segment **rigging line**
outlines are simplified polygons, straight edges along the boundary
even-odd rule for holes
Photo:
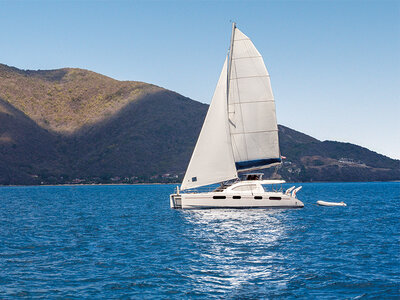
[[[236,126],[230,118],[228,116],[228,120],[230,124],[236,128]]]
[[[231,73],[233,53],[234,42],[235,36],[236,24],[234,21],[232,24],[232,29],[230,45],[229,52],[229,59],[227,69],[227,97],[226,101],[228,107],[229,104],[230,84],[231,78]]]
[[[232,60],[233,56],[234,44],[235,34],[236,28],[236,24],[237,23],[233,22],[232,27],[231,41],[230,46],[229,59],[229,63],[227,71],[227,88],[226,90],[227,94],[226,105],[228,121],[227,132],[229,139],[230,145],[231,145],[230,149],[230,153],[232,156],[233,160],[235,160],[234,148],[233,143],[236,141],[233,141],[231,133],[231,129],[229,125],[229,122],[234,123],[230,120],[229,115],[229,108],[230,92],[231,88],[230,85],[232,70],[232,65],[233,61]],[[237,177],[237,171],[235,167],[236,179]]]

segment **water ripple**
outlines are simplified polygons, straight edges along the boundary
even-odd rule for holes
[[[174,190],[171,185],[50,187],[0,187],[0,241],[0,298],[139,298],[143,299],[162,298],[235,298],[265,299],[276,298],[337,298],[360,299],[378,298],[399,299],[400,268],[399,229],[400,183],[334,183],[330,184],[305,184],[299,196],[306,205],[304,209],[195,210],[185,211],[169,209],[168,196]],[[349,205],[345,208],[319,207],[314,204],[317,200],[344,201]]]

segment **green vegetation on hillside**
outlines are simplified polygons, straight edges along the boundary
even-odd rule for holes
[[[141,82],[118,81],[90,71],[79,69],[64,69],[45,71],[25,71],[0,64],[0,184],[112,183],[161,182],[179,182],[184,174],[207,110],[208,106],[159,87]],[[283,126],[279,126],[281,153],[287,157],[282,166],[265,171],[272,178],[283,178],[289,181],[345,181],[400,180],[400,162],[352,144],[327,141],[322,142],[304,134]]]

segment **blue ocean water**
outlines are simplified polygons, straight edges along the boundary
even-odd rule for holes
[[[0,298],[141,298],[219,298],[236,298],[259,299],[282,298],[399,299],[400,263],[399,233],[400,183],[305,183],[297,196],[306,204],[304,209],[193,210],[189,211],[169,209],[169,195],[174,189],[173,185],[14,187],[0,187]],[[320,207],[315,204],[317,200],[346,202],[348,207]]]

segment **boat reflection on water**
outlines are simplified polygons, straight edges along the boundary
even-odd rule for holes
[[[278,249],[281,242],[287,238],[287,229],[285,223],[286,215],[283,209],[270,210],[258,209],[236,210],[232,209],[220,210],[196,210],[184,211],[182,214],[186,222],[190,223],[190,230],[184,233],[185,237],[192,242],[194,253],[192,251],[191,277],[196,283],[196,288],[200,292],[208,289],[222,292],[228,289],[238,289],[238,292],[247,285],[276,278],[274,282],[277,288],[281,288],[287,281],[282,265],[285,259],[284,255]]]

